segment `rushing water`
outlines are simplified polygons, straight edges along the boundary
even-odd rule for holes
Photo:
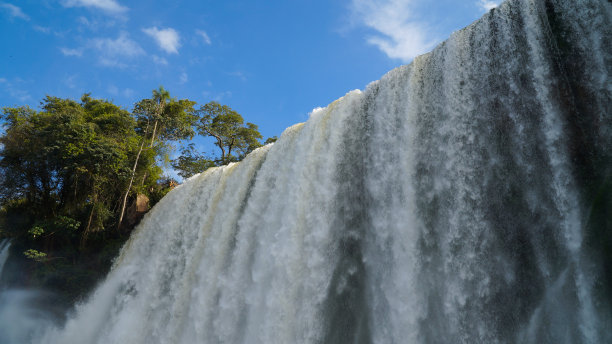
[[[54,303],[55,295],[35,290],[21,290],[8,288],[3,282],[7,278],[3,279],[3,269],[9,257],[11,243],[8,239],[0,240],[0,344],[22,344],[32,342],[38,342],[46,330],[56,325],[62,317],[60,311]]]
[[[3,271],[4,266],[8,258],[10,246],[10,242],[8,239],[4,239],[0,241],[0,279],[1,279]]]
[[[190,179],[167,195],[146,217],[122,251],[105,282],[75,312],[64,328],[51,330],[39,341],[48,343],[440,343],[612,343],[612,310],[600,256],[590,241],[590,190],[610,172],[612,88],[610,84],[612,6],[608,0],[516,0],[507,2],[407,66],[393,70],[361,92],[354,91],[325,108],[314,110],[307,122],[287,129],[277,143],[258,149],[240,163],[209,170]]]

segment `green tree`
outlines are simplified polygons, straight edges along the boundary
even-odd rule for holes
[[[265,145],[276,142],[278,139],[278,137],[276,136],[272,136],[274,137],[270,137],[265,140],[264,145]]]
[[[48,96],[43,100],[40,113],[28,108],[4,108],[4,115],[6,132],[0,139],[3,146],[0,156],[0,167],[5,177],[0,189],[5,200],[17,200],[23,197],[28,205],[37,211],[36,217],[46,219],[62,214],[78,218],[84,209],[88,209],[88,220],[84,221],[83,234],[85,238],[89,232],[103,228],[116,199],[116,192],[126,179],[129,168],[129,152],[134,149],[135,140],[138,136],[135,131],[135,122],[130,113],[107,101],[92,99],[87,93],[80,104],[71,100]]]
[[[179,175],[183,178],[188,178],[198,173],[202,172],[211,167],[216,166],[215,161],[197,153],[194,148],[194,144],[190,143],[185,147],[181,150],[181,155],[176,159],[172,161],[172,167],[177,170]]]
[[[0,237],[12,237],[14,249],[23,252],[24,268],[32,272],[27,274],[29,286],[44,286],[69,296],[76,296],[92,284],[99,275],[96,271],[105,271],[126,236],[123,232],[103,230],[117,225],[126,186],[136,177],[148,175],[146,184],[136,189],[158,200],[168,188],[157,183],[161,170],[155,159],[161,141],[179,132],[164,120],[168,116],[180,117],[176,110],[192,103],[167,101],[153,139],[154,122],[148,129],[140,125],[133,114],[105,100],[94,99],[88,94],[84,94],[80,102],[49,96],[43,99],[39,111],[26,107],[3,108],[0,120],[5,130],[0,135]],[[142,148],[151,142],[154,147]]]
[[[215,141],[215,145],[221,150],[221,156],[220,163],[224,164],[241,159],[253,150],[261,146],[259,141],[262,137],[258,130],[258,126],[252,123],[248,123],[244,124],[244,120],[242,116],[228,106],[213,101],[201,106],[197,113],[200,117],[199,121],[196,125],[198,131],[201,135],[214,137]],[[236,152],[237,156],[231,155]]]
[[[155,157],[155,149],[161,150],[167,141],[176,141],[186,139],[191,139],[195,133],[193,127],[196,117],[194,114],[194,108],[195,102],[186,99],[178,100],[171,98],[169,92],[161,86],[157,90],[153,90],[151,98],[144,99],[135,104],[133,112],[136,117],[138,124],[138,130],[141,134],[141,143],[134,160],[129,181],[123,195],[119,219],[117,226],[119,229],[122,224],[129,195],[133,190],[134,180],[136,176],[140,160],[143,155],[145,143],[150,140],[149,147],[150,156]],[[146,172],[143,176],[141,186],[144,184],[148,175]]]

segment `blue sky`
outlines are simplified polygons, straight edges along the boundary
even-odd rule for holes
[[[264,137],[279,135],[288,126],[305,121],[313,108],[326,105],[353,89],[361,89],[393,68],[409,62],[415,56],[426,52],[453,32],[471,23],[500,2],[489,0],[263,0],[259,1],[233,0],[171,0],[0,0],[0,106],[30,105],[35,108],[46,94],[77,99],[85,92],[91,92],[93,97],[109,99],[129,110],[134,102],[150,96],[152,90],[162,84],[174,97],[190,99],[202,104],[215,100],[233,107],[248,121],[258,124]]]

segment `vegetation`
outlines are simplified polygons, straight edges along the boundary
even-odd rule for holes
[[[188,178],[209,168],[216,166],[216,161],[213,159],[207,157],[196,152],[192,142],[185,147],[181,151],[181,155],[177,159],[172,161],[172,167],[177,170],[179,175],[183,178]]]
[[[204,105],[198,110],[198,114],[201,116],[197,125],[198,132],[202,135],[206,135],[214,137],[216,141],[215,144],[221,151],[221,155],[220,164],[225,164],[232,161],[241,160],[246,154],[262,145],[259,141],[262,137],[258,130],[258,126],[252,123],[244,123],[242,116],[227,106],[213,101]],[[232,155],[233,152],[238,154],[236,156]]]
[[[3,108],[1,118],[5,131],[0,137],[0,238],[12,238],[13,262],[20,272],[12,283],[49,289],[61,293],[68,303],[81,296],[109,269],[111,261],[143,212],[128,211],[136,206],[136,199],[150,201],[149,207],[161,198],[176,182],[162,176],[162,165],[173,145],[182,144],[181,155],[170,163],[182,178],[186,178],[211,167],[242,159],[247,153],[260,146],[261,135],[256,125],[244,122],[243,117],[227,106],[212,102],[195,110],[196,103],[186,99],[178,100],[171,97],[168,91],[161,87],[153,92],[152,97],[137,102],[131,113],[107,100],[93,98],[85,93],[80,102],[49,96],[42,100],[40,111],[26,107]],[[221,158],[207,157],[197,152],[191,140],[197,133],[214,138],[221,151]]]

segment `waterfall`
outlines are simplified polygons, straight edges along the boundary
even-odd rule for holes
[[[40,337],[44,334],[46,328],[56,326],[62,316],[57,306],[53,304],[55,295],[37,290],[33,290],[13,289],[9,287],[9,283],[5,283],[10,277],[3,278],[3,269],[9,257],[9,251],[11,244],[10,239],[0,240],[0,344],[22,344],[35,341],[38,342]]]
[[[0,241],[0,279],[1,281],[4,266],[8,258],[10,246],[10,240],[6,239],[4,239]]]
[[[606,252],[598,246],[609,232],[598,225],[598,213],[601,185],[612,191],[612,88],[609,75],[612,65],[612,4],[605,0],[509,0],[408,65],[393,70],[361,91],[353,91],[328,106],[313,110],[308,121],[288,128],[277,142],[254,151],[241,162],[207,170],[174,189],[150,211],[123,248],[107,278],[75,312],[62,328],[50,328],[39,343],[281,343],[612,343],[612,306]]]

